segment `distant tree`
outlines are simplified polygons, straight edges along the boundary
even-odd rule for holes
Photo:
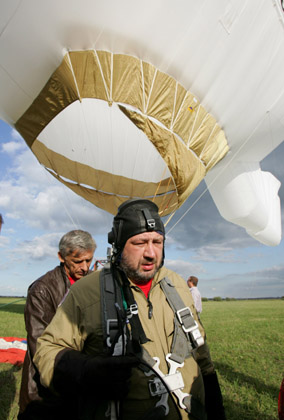
[[[2,225],[4,222],[4,220],[1,213],[0,215],[0,233],[1,231]]]
[[[218,296],[219,297],[214,297],[213,300],[216,301],[222,301],[222,298]]]
[[[202,297],[202,301],[205,302],[209,301],[208,300],[208,298],[206,297]]]

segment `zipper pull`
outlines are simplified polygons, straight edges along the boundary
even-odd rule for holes
[[[148,305],[148,309],[149,307],[148,312],[148,318],[151,319],[153,314],[153,306],[150,300],[149,301],[149,296],[147,299]]]

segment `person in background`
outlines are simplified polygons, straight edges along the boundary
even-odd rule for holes
[[[54,411],[58,412],[60,409],[57,399],[49,392],[40,385],[39,374],[32,361],[33,357],[35,353],[37,340],[51,321],[58,307],[68,293],[70,286],[89,273],[89,269],[96,247],[96,243],[92,237],[88,232],[80,230],[74,230],[65,234],[60,240],[58,255],[60,265],[49,271],[31,284],[28,289],[27,298],[25,308],[25,323],[27,334],[27,350],[24,362],[20,392],[18,420],[48,418],[52,419]]]
[[[202,311],[202,301],[200,292],[197,287],[198,282],[198,278],[194,276],[190,276],[187,281],[188,286],[190,289],[195,305],[198,314],[200,314]]]
[[[39,370],[42,384],[73,403],[72,420],[106,419],[141,420],[158,419],[173,420],[226,420],[218,379],[206,341],[204,329],[199,321],[191,294],[184,280],[176,273],[164,267],[164,250],[165,230],[156,204],[146,199],[134,199],[123,202],[114,218],[112,231],[108,235],[108,240],[112,247],[111,261],[102,270],[94,272],[73,286],[51,322],[39,339],[34,361]]]

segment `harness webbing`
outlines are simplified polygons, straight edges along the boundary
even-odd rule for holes
[[[112,273],[111,273],[110,269],[104,268],[100,273],[101,306],[102,324],[103,334],[108,351],[113,354],[114,347],[120,335],[126,333],[125,322],[125,318],[123,308],[123,299],[121,293],[115,286]]]
[[[129,281],[123,271],[119,273],[121,274],[123,292],[127,305],[127,317],[130,323],[131,327],[132,341],[133,349],[135,353],[141,352],[140,344],[143,344],[149,341],[145,334],[144,330],[141,323],[138,313],[138,308],[133,295],[130,285]]]
[[[160,285],[175,315],[174,322],[175,327],[174,332],[174,336],[171,349],[171,354],[170,358],[178,363],[182,363],[186,358],[190,356],[193,349],[198,347],[204,343],[204,340],[199,330],[197,322],[194,319],[191,310],[185,306],[179,294],[169,278],[163,278],[160,283]]]
[[[113,354],[113,350],[120,336],[124,337],[125,334],[129,339],[129,331],[126,325],[129,322],[131,326],[131,339],[127,340],[128,351],[132,351],[136,354],[142,353],[140,344],[146,343],[148,340],[143,329],[138,314],[138,310],[129,283],[128,279],[123,277],[124,273],[122,272],[119,280],[116,271],[104,266],[104,268],[100,273],[101,307],[102,319],[103,331],[105,342],[110,353]],[[124,303],[126,303],[127,309],[124,308]]]

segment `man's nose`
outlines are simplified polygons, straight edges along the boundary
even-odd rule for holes
[[[144,254],[146,257],[151,258],[155,258],[155,254],[154,247],[152,242],[148,242],[145,247]]]
[[[88,268],[88,264],[87,261],[83,261],[80,266],[83,271],[86,272],[87,272],[89,267]]]

